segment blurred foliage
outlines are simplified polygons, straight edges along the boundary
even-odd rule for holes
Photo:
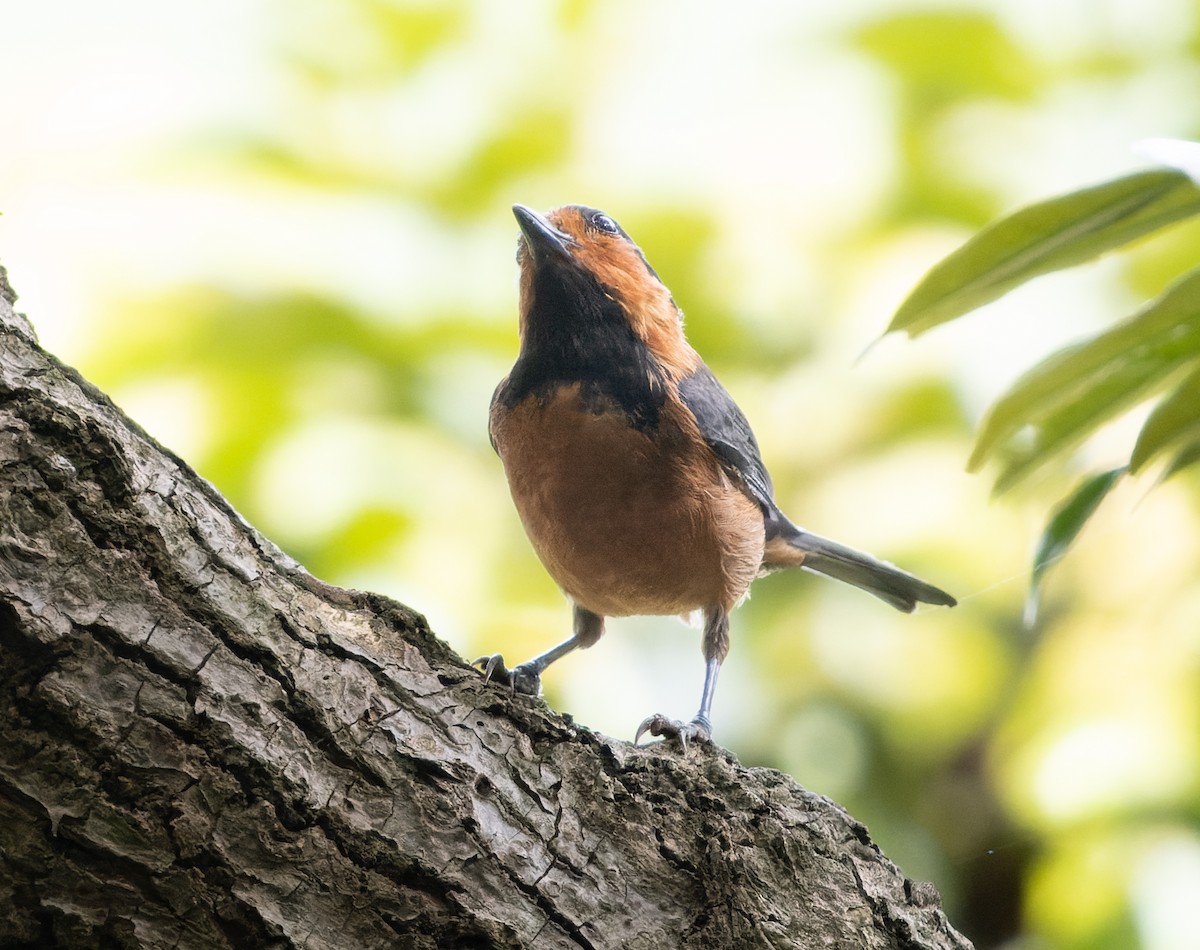
[[[901,220],[910,216],[943,215],[981,224],[994,209],[994,198],[988,191],[947,172],[945,157],[939,148],[938,126],[958,105],[980,99],[1029,101],[1039,88],[1039,65],[1002,27],[995,18],[982,10],[904,12],[875,20],[856,31],[856,45],[890,70],[898,81],[899,141],[907,181],[895,193],[895,216]]]
[[[512,203],[586,202],[611,212],[637,240],[686,312],[689,336],[753,420],[782,505],[797,522],[899,563],[959,595],[959,608],[901,616],[841,586],[794,574],[764,578],[734,619],[734,645],[715,700],[715,736],[748,763],[778,767],[847,806],[910,876],[936,881],[953,922],[982,949],[1179,950],[1200,944],[1191,908],[1200,886],[1200,604],[1195,585],[1200,486],[1189,470],[1149,495],[1135,478],[1119,478],[1071,554],[1043,579],[1037,629],[1022,626],[1022,580],[1046,514],[1093,470],[1148,465],[1193,443],[1198,382],[1190,348],[1161,376],[1168,349],[1194,345],[1191,284],[1170,282],[1195,263],[1196,221],[1144,239],[1111,267],[1085,267],[1000,297],[1022,280],[1084,259],[1195,211],[1195,189],[1170,171],[1122,177],[1130,139],[1200,131],[1200,11],[1192,0],[1131,4],[767,5],[367,0],[257,1],[263,12],[262,75],[222,120],[171,130],[155,161],[141,159],[86,241],[88,255],[110,263],[116,215],[146,177],[190,193],[163,227],[146,227],[79,352],[64,354],[225,493],[245,516],[324,579],[383,591],[413,604],[461,654],[533,655],[566,636],[569,610],[525,542],[485,432],[488,397],[516,354]],[[587,725],[625,737],[651,708],[682,715],[694,710],[703,673],[696,632],[659,618],[615,622],[597,647],[546,672],[547,701]],[[918,274],[1008,207],[1107,177],[1110,183],[1020,212],[981,232],[915,292],[892,328],[941,329],[913,343],[887,339],[854,364]],[[1010,388],[984,429],[987,455],[1031,474],[993,501],[983,480],[963,473],[979,409]],[[1162,395],[1140,438],[1104,430],[1079,445],[1096,422],[1157,392]],[[1088,337],[1012,385],[1011,379],[1071,336]],[[1068,516],[1051,542],[1070,543],[1084,522]],[[1071,385],[1088,353],[1099,355],[1081,389]],[[992,317],[948,321],[990,300]],[[88,145],[84,177],[100,176]],[[1029,422],[1048,434],[1029,443]]]

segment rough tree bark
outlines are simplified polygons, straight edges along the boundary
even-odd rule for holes
[[[0,275],[0,944],[31,947],[584,948],[969,948],[947,922],[932,886],[908,881],[841,808],[774,771],[743,768],[721,749],[639,749],[581,728],[536,701],[489,688],[411,610],[371,594],[336,589],[315,580],[238,517],[214,489],[143,433],[90,384],[40,349]]]

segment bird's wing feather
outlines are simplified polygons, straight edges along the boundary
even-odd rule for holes
[[[765,516],[769,522],[778,511],[774,501],[772,481],[762,461],[758,444],[746,417],[709,368],[702,364],[697,370],[680,381],[678,387],[680,399],[695,418],[702,435],[727,472],[743,485],[748,495],[763,507]]]

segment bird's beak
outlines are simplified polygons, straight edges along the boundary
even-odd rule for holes
[[[540,261],[553,257],[565,258],[570,256],[569,248],[576,243],[571,236],[556,228],[543,216],[523,205],[515,204],[512,209],[526,241],[531,255],[535,261]]]

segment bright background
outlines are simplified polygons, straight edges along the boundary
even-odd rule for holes
[[[1129,146],[1144,136],[1200,137],[1200,5],[1190,0],[986,0],[933,3],[844,0],[835,4],[664,2],[402,2],[390,0],[216,0],[203,4],[49,0],[0,10],[0,258],[46,346],[79,369],[224,492],[249,520],[327,581],[386,592],[425,612],[436,631],[467,657],[498,649],[518,661],[566,637],[570,612],[525,542],[485,432],[487,399],[516,354],[513,201],[543,207],[577,201],[609,210],[634,235],[687,313],[690,336],[753,420],[785,508],[797,522],[900,563],[958,594],[961,607],[903,616],[848,588],[797,574],[768,578],[739,612],[715,707],[716,737],[748,764],[772,765],[845,804],[910,876],[936,881],[954,923],[982,947],[1183,950],[1200,946],[1200,590],[1197,585],[1198,482],[1137,480],[1111,497],[1069,558],[1052,572],[1041,624],[1025,631],[1020,618],[1031,550],[1050,509],[1091,467],[1121,462],[1137,429],[1120,423],[1063,469],[993,500],[989,478],[962,469],[982,410],[1024,368],[1058,345],[1125,313],[1196,245],[1168,234],[1128,256],[1048,279],[920,340],[877,339],[894,308],[932,262],[1001,211],[1143,165]],[[692,714],[703,674],[696,630],[660,618],[615,622],[597,649],[565,660],[545,676],[548,702],[595,729],[626,738],[646,713]]]

